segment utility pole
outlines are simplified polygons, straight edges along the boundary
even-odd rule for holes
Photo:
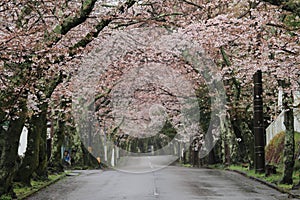
[[[263,91],[262,84],[262,74],[261,70],[259,70],[254,74],[253,78],[254,84],[254,115],[253,123],[254,133],[254,160],[255,172],[258,173],[264,173],[265,171],[265,153],[264,149],[265,147],[265,130],[263,120],[264,122],[263,113],[263,102],[262,95]]]

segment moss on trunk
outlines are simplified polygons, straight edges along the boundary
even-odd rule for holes
[[[63,170],[63,168],[61,156],[61,150],[63,143],[65,135],[64,134],[65,121],[63,120],[64,114],[62,114],[61,118],[57,120],[56,125],[54,129],[53,145],[51,154],[50,165],[51,171],[56,172],[62,172]]]
[[[13,195],[13,187],[12,182],[14,178],[16,171],[18,167],[18,162],[19,158],[18,153],[19,141],[20,137],[25,121],[27,112],[26,105],[26,98],[20,100],[20,108],[21,110],[17,118],[10,120],[7,130],[0,126],[0,158],[1,156],[0,163],[0,196],[4,194],[8,194]]]
[[[47,159],[46,148],[47,120],[46,115],[47,117],[47,112],[48,104],[44,103],[39,106],[41,110],[41,112],[32,116],[28,121],[29,126],[28,129],[28,137],[27,150],[25,156],[16,176],[15,181],[19,181],[25,185],[31,186],[30,181],[33,176],[33,173],[36,172],[34,178],[40,178],[44,179],[47,178]]]
[[[285,138],[284,149],[284,172],[283,177],[281,181],[281,183],[286,184],[292,184],[293,182],[293,177],[292,179],[294,164],[295,164],[294,155],[295,150],[294,137],[294,120],[293,109],[291,108],[292,102],[292,94],[289,98],[287,94],[286,95],[285,93],[283,102],[285,110],[284,117],[284,124],[286,128]]]
[[[38,157],[38,165],[35,171],[37,175],[37,177],[35,178],[41,179],[43,180],[48,178],[47,165],[48,165],[47,154],[46,146],[47,144],[47,113],[48,103],[44,103],[41,107],[41,113],[39,114],[39,118],[36,122],[35,124],[40,126],[39,131],[39,144],[38,150],[39,148]]]
[[[28,132],[27,147],[26,151],[25,156],[19,169],[16,178],[15,176],[15,181],[21,182],[23,184],[29,186],[31,186],[30,182],[32,175],[38,164],[38,154],[39,140],[38,131],[36,131],[32,123],[28,128]],[[34,115],[33,118],[37,118]]]

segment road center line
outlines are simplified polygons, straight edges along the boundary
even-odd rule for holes
[[[154,197],[159,198],[159,194],[157,190],[156,177],[154,170],[153,170],[154,168],[152,164],[149,156],[147,156],[148,161],[149,165],[152,170],[153,180],[153,188],[154,186],[153,193]]]

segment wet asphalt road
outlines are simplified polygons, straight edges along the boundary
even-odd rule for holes
[[[288,199],[288,196],[255,181],[251,180],[233,172],[217,170],[207,169],[186,168],[173,166],[160,169],[145,173],[131,173],[114,170],[95,170],[73,171],[74,176],[70,176],[46,188],[29,198],[31,200],[53,199],[72,200],[121,200],[125,199],[130,200],[192,200],[197,199],[209,200],[220,199],[229,200],[233,199],[240,200],[255,200]],[[134,158],[135,160],[139,159],[141,163],[148,163],[152,168],[151,159],[145,157],[143,158]]]

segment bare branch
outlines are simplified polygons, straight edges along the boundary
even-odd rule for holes
[[[200,9],[204,9],[204,7],[200,5],[194,3],[186,0],[181,0],[185,3],[188,3],[186,4],[192,5]]]
[[[287,49],[283,48],[280,49],[285,52],[293,55],[297,55],[297,53]]]
[[[266,25],[269,26],[271,26],[284,29],[290,31],[296,31],[300,29],[298,28],[297,27],[293,29],[289,27],[282,24],[267,23]],[[297,33],[293,32],[293,34],[298,35]]]
[[[249,14],[251,15],[251,10],[256,8],[259,4],[260,2],[257,3],[249,2],[250,5],[248,10],[247,10],[238,17],[238,19],[240,19],[244,17]]]

